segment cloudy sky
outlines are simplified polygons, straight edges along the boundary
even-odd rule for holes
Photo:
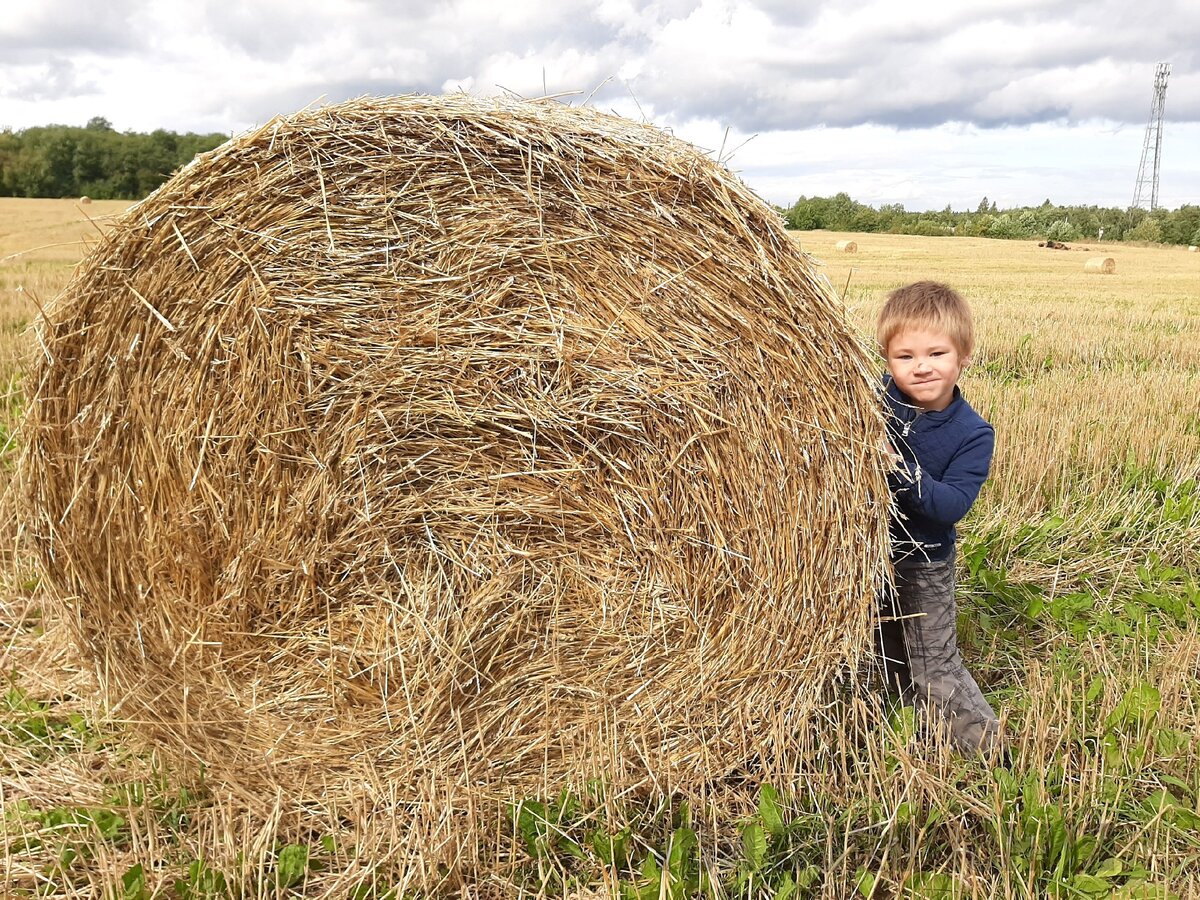
[[[6,0],[0,20],[0,129],[54,123],[81,125],[103,115],[118,129],[235,133],[310,104],[373,94],[462,91],[480,95],[578,92],[563,101],[590,104],[659,125],[723,158],[760,194],[776,204],[842,190],[869,204],[902,203],[909,209],[974,208],[984,194],[1002,206],[1055,202],[1126,206],[1132,197],[1149,116],[1156,63],[1170,61],[1161,169],[1160,205],[1200,204],[1200,0],[1095,0],[1086,4],[1047,0],[872,0],[837,4],[820,0],[423,0],[254,0],[241,4],[203,0]]]

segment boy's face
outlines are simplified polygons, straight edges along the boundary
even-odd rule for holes
[[[938,411],[946,408],[952,399],[955,385],[968,360],[960,355],[954,343],[944,333],[917,329],[906,329],[898,332],[889,340],[886,352],[888,370],[899,388],[919,407],[927,411]]]

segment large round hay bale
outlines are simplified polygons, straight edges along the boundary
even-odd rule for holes
[[[205,764],[208,780],[248,795],[279,788],[292,800],[373,791],[413,805],[443,829],[458,797],[535,792],[598,775],[614,785],[692,791],[755,755],[781,765],[821,686],[862,652],[886,552],[886,490],[873,366],[825,281],[816,277],[770,207],[695,148],[645,125],[559,103],[413,96],[346,103],[278,119],[186,167],[106,234],[44,319],[22,470],[46,577],[121,716],[166,751]]]
[[[856,253],[858,248],[856,242],[852,240],[841,240],[836,242],[835,248],[838,252],[851,253]]]
[[[1116,271],[1116,264],[1115,259],[1108,257],[1097,257],[1088,259],[1085,263],[1084,268],[1086,272],[1106,274],[1114,274]]]

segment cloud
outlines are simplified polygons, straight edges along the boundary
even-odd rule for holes
[[[23,101],[39,103],[96,94],[99,88],[95,81],[81,74],[70,60],[56,57],[37,65],[31,65],[13,69],[0,75],[0,97],[19,98]]]
[[[319,101],[335,102],[367,94],[465,90],[477,95],[581,92],[571,99],[653,122],[715,152],[759,135],[736,156],[748,175],[785,193],[812,193],[803,177],[818,172],[813,158],[788,154],[789,142],[809,151],[838,144],[818,168],[839,190],[868,185],[872,199],[930,196],[933,180],[968,182],[990,171],[986,153],[1005,154],[996,165],[1024,168],[1055,184],[1069,164],[1042,167],[1028,158],[1054,152],[1054,142],[1031,138],[1045,124],[1080,153],[1080,129],[1116,135],[1135,145],[1127,165],[1134,168],[1150,106],[1154,67],[1162,59],[1174,64],[1166,104],[1168,159],[1176,172],[1185,164],[1181,140],[1170,130],[1200,122],[1200,15],[1193,0],[1098,0],[1083,6],[1032,0],[975,0],[967,5],[940,0],[866,0],[854,5],[788,0],[396,0],[271,0],[233,5],[215,0],[116,0],[100,5],[68,0],[8,0],[0,25],[0,126],[23,127],[54,121],[81,124],[100,114],[122,129],[237,132]],[[943,140],[981,162],[957,167],[953,152],[927,167]],[[1023,153],[1012,133],[1027,135],[1032,150]],[[1014,195],[1028,179],[1012,176]]]
[[[1194,71],[1200,37],[1200,17],[1185,0],[1140,3],[1108,2],[1069,8],[1038,2],[978,3],[965,8],[936,3],[883,4],[825,8],[816,18],[772,16],[761,4],[708,2],[659,31],[639,68],[635,89],[641,98],[679,118],[719,116],[743,131],[882,123],[905,127],[923,127],[956,120],[990,126],[1098,117],[1133,123],[1144,116],[1156,61],[1172,57],[1181,71]],[[1200,120],[1200,100],[1194,92],[1173,110],[1180,120]]]
[[[35,63],[47,55],[78,51],[107,54],[129,51],[137,47],[137,17],[142,3],[137,0],[108,0],[104,3],[82,4],[66,0],[7,0],[4,13],[0,18],[0,50],[6,63]]]

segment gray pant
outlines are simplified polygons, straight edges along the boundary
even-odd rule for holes
[[[963,662],[957,646],[954,558],[943,561],[909,560],[895,564],[895,595],[883,598],[880,626],[880,648],[887,687],[898,692],[904,702],[913,704],[925,722],[942,721],[948,728],[950,741],[962,753],[1001,751],[1003,742],[999,721]]]

